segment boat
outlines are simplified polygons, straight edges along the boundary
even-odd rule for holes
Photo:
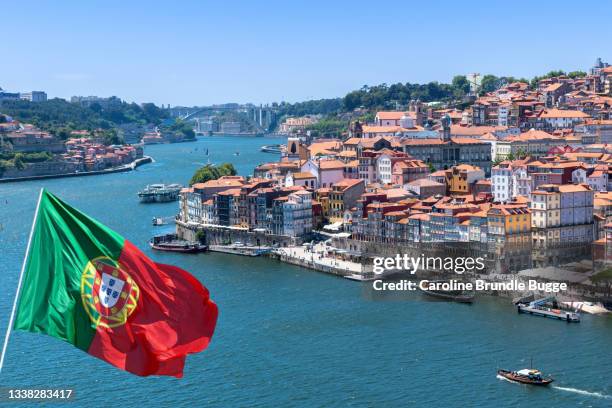
[[[562,302],[565,306],[585,312],[591,314],[604,314],[611,312],[603,306],[605,305],[601,302],[577,301],[565,301],[567,302]]]
[[[576,310],[573,311],[565,309],[561,309],[562,305],[558,303],[555,297],[549,297],[540,299],[527,303],[520,303],[516,304],[518,313],[522,313],[544,317],[547,317],[568,322],[580,322],[581,317],[579,312]]]
[[[354,273],[347,275],[344,276],[344,278],[351,280],[363,282],[373,281],[380,278],[375,274],[372,272],[364,272],[362,273]]]
[[[183,187],[179,184],[149,184],[142,190],[137,193],[142,203],[156,203],[176,201],[178,200],[180,191]]]
[[[207,246],[197,242],[183,240],[178,238],[177,234],[166,234],[164,235],[154,236],[149,243],[152,249],[161,251],[185,253],[193,253],[202,252],[207,250]]]
[[[419,285],[420,291],[426,295],[440,299],[452,301],[462,303],[472,303],[474,299],[475,295],[475,291],[459,290],[444,290],[442,289],[438,290],[434,289],[424,288]],[[437,283],[439,284],[450,283],[446,281],[427,281],[430,283]]]
[[[155,226],[159,226],[164,225],[164,222],[162,217],[153,217],[152,221],[152,225]]]
[[[282,148],[280,144],[276,144],[272,145],[265,145],[260,148],[261,151],[263,152],[270,153],[281,154],[282,152]]]
[[[555,380],[551,377],[544,377],[540,371],[536,369],[530,368],[526,368],[517,371],[513,371],[501,369],[497,370],[497,374],[509,380],[525,384],[543,386],[547,386]]]

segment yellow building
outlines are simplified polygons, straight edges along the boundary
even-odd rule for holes
[[[460,164],[445,171],[445,181],[447,185],[447,188],[450,194],[458,195],[463,194],[470,194],[473,184],[480,180],[485,178],[484,171],[479,167],[467,164]]]
[[[528,235],[531,231],[532,220],[531,213],[526,204],[504,204],[502,205],[495,205],[491,207],[488,212],[489,224],[489,233],[495,235],[503,236],[506,241],[510,238],[510,236],[523,234]]]
[[[345,210],[349,210],[354,206],[365,190],[365,185],[363,180],[355,179],[342,179],[332,185],[329,197],[329,218],[331,222],[339,222],[343,220]]]
[[[513,204],[494,205],[487,211],[488,229],[488,240],[495,245],[495,256],[500,262],[501,271],[515,271],[532,267],[531,244],[531,214],[529,209],[525,203],[511,203]]]
[[[321,203],[322,211],[322,215],[325,219],[329,218],[330,208],[330,196],[331,188],[320,188],[315,191],[315,200]]]

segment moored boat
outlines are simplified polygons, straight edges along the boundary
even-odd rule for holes
[[[180,191],[183,187],[179,184],[149,184],[142,190],[137,193],[142,203],[169,202],[178,200]]]
[[[437,298],[461,303],[472,303],[474,299],[475,295],[474,290],[452,289],[442,289],[431,288],[431,283],[435,287],[442,286],[446,284],[451,285],[452,281],[451,282],[441,281],[427,281],[427,285],[419,284],[419,290],[426,295]]]
[[[373,281],[377,279],[377,275],[372,272],[363,272],[361,273],[354,273],[347,275],[344,276],[344,278],[351,280],[363,282]]]
[[[579,312],[576,310],[571,310],[563,309],[563,305],[558,303],[555,297],[550,297],[546,298],[540,299],[527,303],[520,303],[516,304],[518,313],[522,313],[551,318],[568,322],[580,322],[581,317]]]
[[[265,145],[260,148],[260,149],[262,152],[271,153],[281,154],[282,152],[282,148],[280,144],[276,144],[272,145]]]
[[[195,242],[178,239],[177,234],[168,234],[164,235],[156,236],[150,240],[150,248],[161,251],[185,253],[193,253],[202,252],[207,250],[207,246],[199,243],[200,242]]]
[[[551,377],[544,377],[540,371],[536,369],[531,368],[529,369],[522,369],[517,371],[513,371],[501,369],[497,370],[497,374],[509,380],[525,384],[544,386],[548,385],[555,380]]]

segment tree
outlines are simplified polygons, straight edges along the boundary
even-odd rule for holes
[[[97,102],[88,107],[77,103],[72,103],[62,99],[55,98],[40,102],[32,102],[25,100],[8,100],[2,102],[2,112],[22,122],[33,124],[56,135],[60,129],[77,130],[86,129],[91,130],[100,128],[109,129],[121,124],[132,123],[142,124],[151,123],[158,124],[161,120],[168,117],[168,111],[146,104],[142,107],[134,103],[127,103],[117,98],[112,98],[107,105],[103,106]]]
[[[204,243],[206,238],[206,234],[204,231],[200,230],[198,230],[195,235],[197,241],[202,244]]]
[[[331,116],[320,120],[316,123],[307,126],[304,130],[311,131],[313,136],[334,137],[339,137],[343,132],[347,131],[348,127],[348,123],[346,121],[338,119],[335,117]]]
[[[237,172],[232,163],[224,163],[219,166],[219,171],[222,177],[223,176],[234,176],[238,173]]]
[[[567,74],[568,77],[572,78],[572,79],[585,77],[587,74],[586,72],[582,71],[572,71]]]
[[[22,153],[17,153],[14,158],[13,161],[15,168],[18,168],[16,169],[21,170],[25,168],[24,159],[24,157]]]
[[[71,133],[71,129],[70,129],[66,127],[61,127],[63,128],[59,128],[54,132],[56,136],[60,138],[62,140],[66,140],[69,138],[70,138]]]
[[[204,183],[211,180],[215,180],[223,176],[228,176],[237,174],[236,170],[231,163],[225,163],[218,166],[216,166],[209,164],[206,165],[197,170],[192,177],[189,184],[192,185],[198,183]]]
[[[481,94],[483,94],[497,90],[499,85],[499,78],[494,75],[488,74],[483,76],[481,83]]]
[[[453,91],[454,95],[458,98],[460,98],[469,93],[470,89],[470,84],[466,76],[462,75],[457,75],[453,77],[451,84]]]
[[[527,156],[527,152],[524,150],[525,149],[519,148],[516,153],[516,158],[521,159],[525,158]]]
[[[116,144],[123,144],[123,138],[116,133],[118,132],[114,129],[108,129],[110,130],[105,130],[102,136],[104,141],[104,145],[108,146]]]
[[[193,130],[193,126],[190,122],[186,122],[180,119],[176,119],[173,124],[168,126],[164,126],[163,129],[165,129],[176,134],[180,134],[186,139],[195,139],[195,131]]]
[[[612,268],[608,268],[595,274],[591,276],[591,281],[597,285],[602,284],[607,290],[607,295],[609,296],[611,292],[612,288]]]

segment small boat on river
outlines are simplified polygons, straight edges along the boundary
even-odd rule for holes
[[[509,380],[525,384],[543,386],[547,386],[555,380],[551,377],[544,377],[542,373],[539,370],[531,368],[527,368],[516,371],[513,371],[501,369],[497,371],[497,374]]]
[[[261,151],[263,152],[270,153],[281,154],[282,152],[282,146],[279,144],[275,144],[271,145],[265,145],[260,148]]]
[[[179,194],[182,187],[180,184],[149,184],[142,190],[137,193],[142,203],[159,203],[175,201],[179,200]]]

